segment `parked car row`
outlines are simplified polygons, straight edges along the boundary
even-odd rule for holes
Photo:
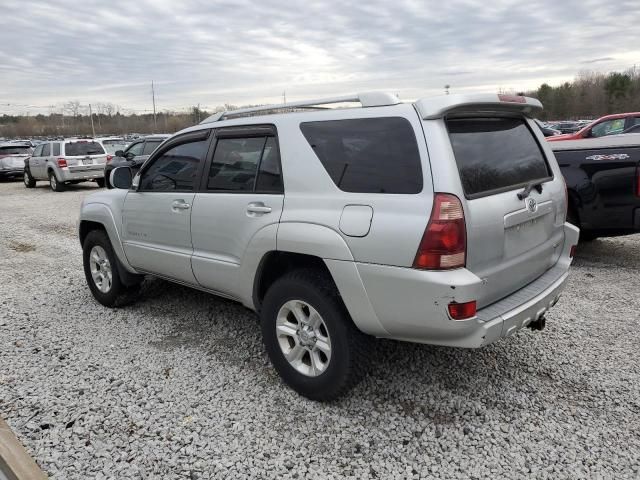
[[[547,140],[552,141],[576,140],[631,133],[637,133],[640,123],[640,112],[630,112],[617,114],[607,115],[586,124],[582,121],[576,122],[562,122],[558,124],[549,124],[550,128],[555,128],[561,131],[563,135],[552,136]]]
[[[48,181],[52,189],[57,192],[63,191],[69,185],[93,180],[101,187],[108,185],[108,176],[114,165],[126,165],[135,169],[139,168],[148,156],[168,135],[153,135],[141,138],[130,144],[124,137],[77,138],[49,141],[39,141],[35,148],[31,148],[30,144],[13,142],[0,145],[0,176],[23,176],[25,187],[34,188],[37,181]]]

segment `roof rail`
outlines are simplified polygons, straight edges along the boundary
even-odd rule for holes
[[[397,105],[401,103],[398,97],[394,94],[383,92],[364,92],[358,94],[309,100],[279,104],[267,105],[220,112],[214,114],[203,120],[200,124],[210,123],[222,120],[227,117],[238,117],[257,112],[298,108],[310,108],[325,105],[354,102],[360,103],[362,107],[371,107]]]

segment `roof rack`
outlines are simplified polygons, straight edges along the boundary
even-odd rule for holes
[[[397,95],[384,92],[364,92],[358,94],[309,100],[279,104],[266,105],[219,112],[212,115],[200,122],[202,124],[220,121],[228,117],[239,117],[248,115],[257,112],[304,108],[312,108],[324,105],[336,104],[354,102],[360,103],[362,107],[372,107],[396,105],[401,103]]]

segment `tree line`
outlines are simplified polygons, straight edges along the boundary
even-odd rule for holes
[[[100,103],[93,105],[90,116],[88,106],[76,100],[65,103],[61,113],[39,114],[34,116],[22,115],[0,115],[0,137],[10,138],[31,137],[73,136],[90,135],[95,130],[96,135],[117,135],[131,133],[172,133],[198,123],[214,112],[233,109],[238,107],[231,105],[218,106],[211,113],[194,106],[187,112],[160,112],[155,115],[151,113],[139,114],[123,114],[119,106],[109,103]],[[554,86],[544,83],[536,90],[522,93],[539,99],[545,108],[540,115],[541,120],[594,119],[610,113],[640,111],[640,69],[634,67],[622,72],[613,72],[606,74],[586,71],[579,73],[573,81]]]
[[[555,87],[544,83],[536,90],[523,93],[530,96],[537,98],[543,103],[544,109],[539,116],[543,120],[595,119],[607,114],[640,111],[640,69],[634,67],[622,72],[613,72],[606,74],[586,71],[579,73],[572,82],[567,82]]]

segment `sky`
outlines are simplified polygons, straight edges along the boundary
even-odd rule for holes
[[[446,84],[452,93],[518,91],[536,88],[542,83],[559,84],[586,70],[604,72],[626,69],[640,63],[640,0],[400,0],[328,1],[262,0],[258,1],[168,0],[3,0],[0,22],[0,114],[59,112],[66,101],[77,100],[83,104],[109,102],[138,113],[152,110],[151,81],[155,84],[157,110],[185,110],[196,104],[208,110],[223,104],[244,105],[282,102],[284,92],[288,101],[374,90],[391,91],[406,100],[443,93]]]

